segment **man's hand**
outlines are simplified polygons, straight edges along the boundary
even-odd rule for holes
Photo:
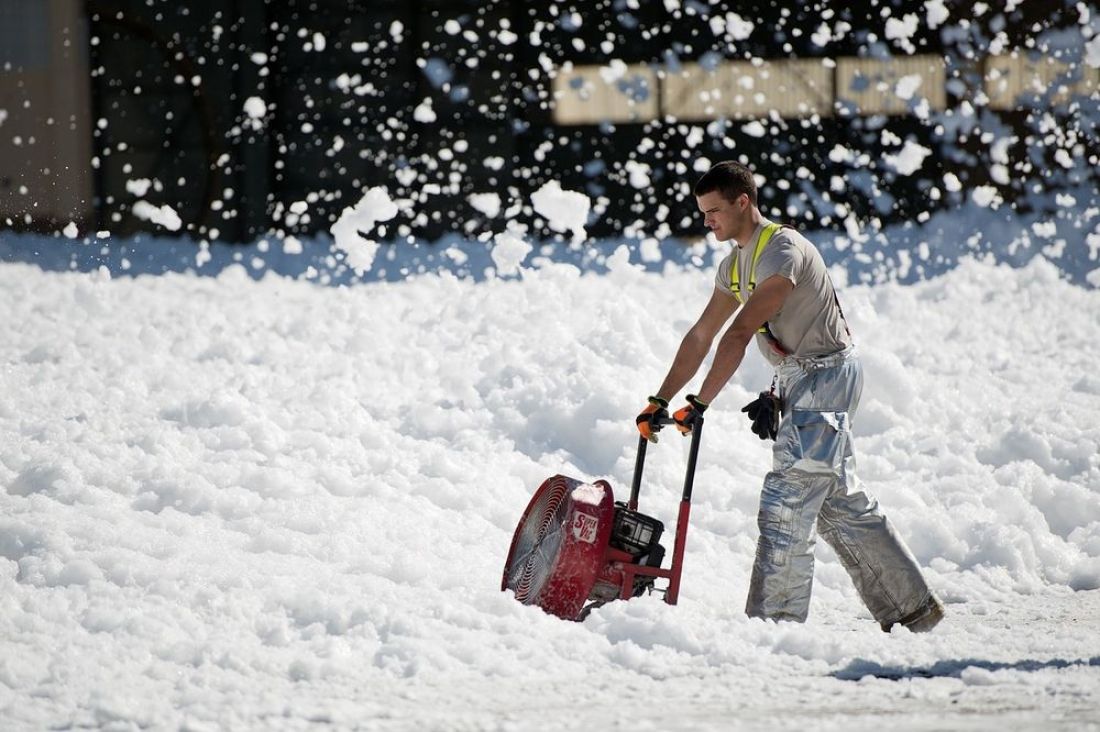
[[[741,411],[747,413],[752,423],[752,430],[761,440],[770,439],[776,439],[779,426],[781,410],[780,400],[772,392],[761,392],[756,400],[743,407]]]
[[[686,435],[690,433],[695,423],[702,415],[708,407],[708,404],[702,401],[695,395],[689,394],[686,398],[689,403],[688,405],[676,411],[673,418],[676,423],[677,428],[682,434]]]
[[[651,395],[648,399],[648,405],[636,419],[637,428],[641,435],[647,440],[654,443],[658,441],[656,433],[663,427],[659,420],[668,418],[668,404],[667,400]]]

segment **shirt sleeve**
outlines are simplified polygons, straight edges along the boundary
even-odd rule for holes
[[[770,277],[777,274],[789,280],[797,287],[804,262],[804,255],[802,250],[795,242],[787,231],[783,230],[775,234],[766,247],[757,264],[756,279],[757,286]]]
[[[737,253],[737,249],[735,247],[733,252],[725,257],[719,264],[715,277],[715,284],[716,288],[728,295],[734,295],[731,285],[731,271],[733,260]]]

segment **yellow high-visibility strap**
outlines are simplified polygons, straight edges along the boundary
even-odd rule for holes
[[[782,224],[772,223],[763,228],[756,242],[751,263],[749,284],[748,288],[750,297],[756,286],[756,270],[758,262],[765,248],[775,233],[782,228]],[[731,289],[738,302],[743,304],[744,300],[742,294],[738,266],[740,256],[739,251],[734,258],[731,270]]]

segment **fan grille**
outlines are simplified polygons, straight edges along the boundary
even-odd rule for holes
[[[550,577],[561,546],[568,503],[566,499],[570,487],[566,478],[558,476],[550,480],[545,490],[529,511],[517,538],[512,561],[508,568],[507,588],[514,590],[516,599],[528,605],[536,600]]]

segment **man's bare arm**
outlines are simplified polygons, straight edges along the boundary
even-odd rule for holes
[[[716,287],[698,320],[686,334],[680,346],[668,373],[656,395],[668,401],[672,399],[696,373],[710,349],[714,339],[722,327],[736,311],[739,305],[736,299],[731,295],[722,291]]]
[[[699,391],[698,398],[708,404],[714,399],[739,367],[744,357],[746,348],[755,333],[780,310],[787,297],[794,287],[793,282],[780,275],[773,275],[758,286],[721,339],[712,365]]]

